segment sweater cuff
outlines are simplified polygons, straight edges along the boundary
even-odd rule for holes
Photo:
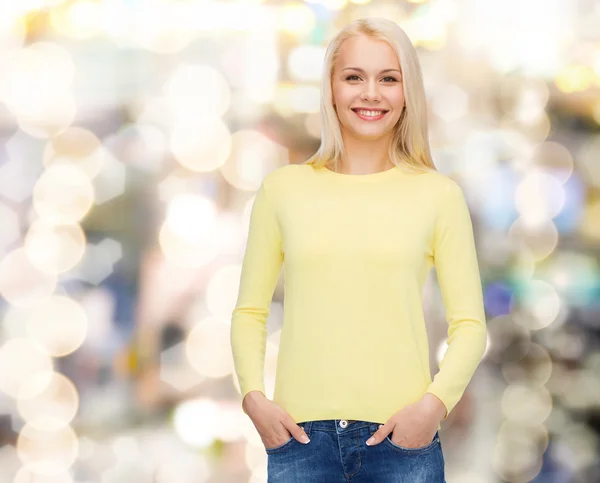
[[[248,415],[244,407],[244,402],[246,395],[252,391],[260,391],[266,398],[264,386],[262,387],[256,387],[247,389],[243,394],[243,396],[241,402],[241,406],[244,413],[244,414]]]
[[[433,383],[427,388],[426,393],[432,394],[438,398],[443,404],[445,406],[446,410],[445,414],[441,421],[443,421],[447,419],[448,415],[452,408],[450,406],[445,397],[440,394],[433,385]]]

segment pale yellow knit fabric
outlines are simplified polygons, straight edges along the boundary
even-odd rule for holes
[[[385,423],[395,412],[430,391],[445,404],[448,414],[461,398],[486,349],[486,325],[481,283],[470,213],[461,188],[452,178],[440,173],[412,174],[397,168],[366,175],[343,174],[305,164],[283,166],[269,173],[264,179],[253,203],[237,301],[231,320],[231,346],[242,398],[251,390],[264,391],[264,365],[268,316],[276,283],[283,267],[285,287],[284,312],[273,400],[289,412],[295,422],[325,419],[351,419]],[[448,327],[448,348],[432,381],[429,362],[429,347],[422,306],[422,289],[429,270],[435,266],[445,308]]]

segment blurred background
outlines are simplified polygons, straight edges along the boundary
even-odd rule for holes
[[[429,104],[430,140],[436,167],[460,183],[469,203],[476,235],[490,338],[486,354],[462,400],[444,422],[441,433],[448,483],[537,482],[600,482],[600,2],[593,0],[433,0],[429,1],[261,0],[2,0],[0,10],[0,481],[20,483],[135,483],[266,482],[266,453],[251,420],[242,412],[229,341],[230,316],[235,303],[253,196],[265,174],[282,165],[303,162],[320,145],[319,85],[325,46],[342,26],[358,17],[382,16],[400,23],[419,51]],[[423,291],[434,374],[444,350],[447,327],[434,269]],[[271,308],[265,377],[267,396],[272,398],[284,293],[280,277]]]

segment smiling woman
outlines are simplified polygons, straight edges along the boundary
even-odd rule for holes
[[[231,340],[244,411],[251,418],[266,447],[269,483],[330,482],[444,482],[444,461],[439,433],[440,425],[460,399],[486,348],[486,330],[482,291],[468,206],[457,183],[436,171],[428,149],[424,90],[416,53],[404,31],[386,19],[360,19],[343,29],[331,42],[326,52],[321,104],[322,136],[320,149],[305,163],[280,167],[265,176],[253,204],[238,297],[231,321]],[[438,373],[431,379],[428,341],[421,296],[428,271],[435,266],[446,309],[449,343]],[[268,314],[274,288],[285,262],[285,303],[273,400],[266,398],[263,376]]]

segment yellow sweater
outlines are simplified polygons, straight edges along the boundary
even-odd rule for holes
[[[487,338],[482,290],[471,220],[463,192],[457,183],[440,172],[413,174],[397,168],[366,175],[344,174],[306,164],[280,166],[264,178],[253,203],[237,301],[231,320],[231,346],[242,398],[253,389],[265,393],[263,378],[268,316],[274,290],[283,265],[284,277],[284,311],[273,399],[297,422],[324,419],[366,420],[383,424],[402,407],[418,400],[427,391],[442,400],[449,414],[461,397],[485,351]],[[448,322],[448,346],[433,381],[430,373],[428,340],[422,308],[422,290],[427,274],[435,266]]]

